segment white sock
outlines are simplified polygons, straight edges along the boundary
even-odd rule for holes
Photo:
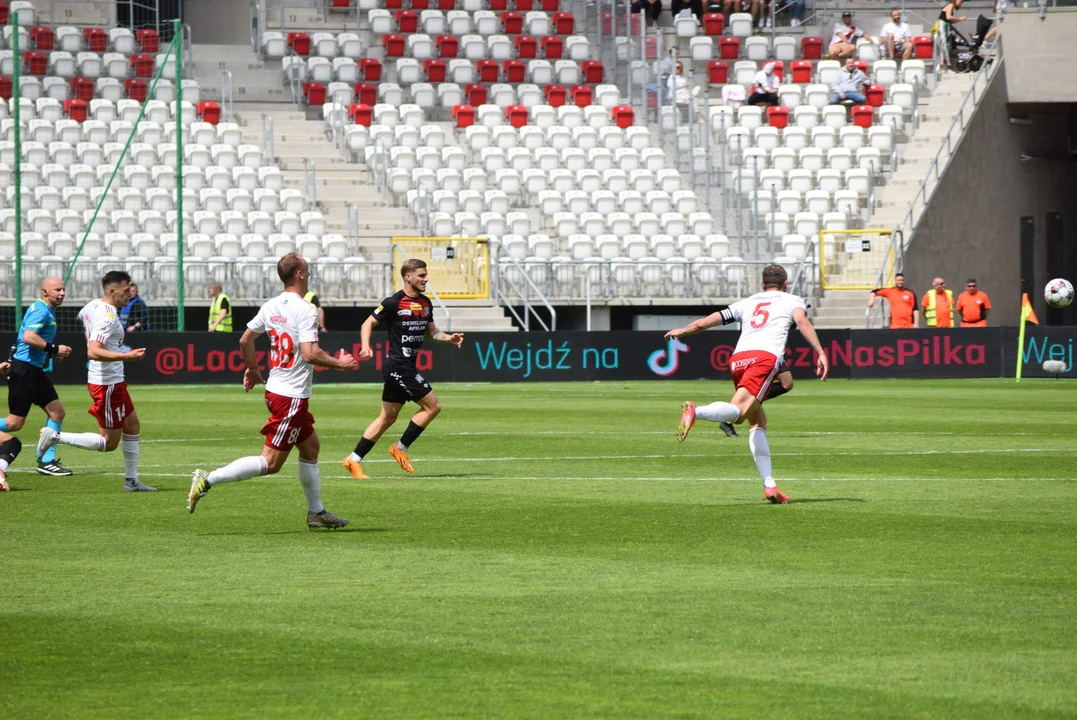
[[[763,482],[764,488],[770,488],[777,487],[772,475],[772,466],[769,446],[764,429],[756,427],[749,430],[749,446],[760,476]]]
[[[138,480],[138,463],[140,444],[140,435],[131,435],[124,433],[122,436],[121,444],[124,460],[125,478],[131,480]]]
[[[696,411],[696,418],[714,422],[723,422],[734,423],[740,416],[740,410],[735,406],[726,402],[718,401],[705,406],[697,406]]]
[[[58,443],[78,447],[84,449],[95,451],[104,451],[106,446],[106,441],[103,436],[95,433],[74,433],[62,432],[58,434]]]
[[[352,461],[357,462],[361,462],[362,458],[358,456],[355,452],[351,452],[349,457]]]
[[[248,456],[236,460],[224,467],[216,469],[209,474],[208,484],[212,486],[223,483],[245,480],[254,477],[268,474],[268,464],[265,458],[261,456]]]
[[[7,460],[0,458],[0,474],[6,475],[7,470],[9,466],[9,464]]]
[[[316,513],[321,512],[325,509],[320,496],[320,472],[317,461],[308,461],[300,458],[298,462],[298,473],[308,505],[308,511]]]

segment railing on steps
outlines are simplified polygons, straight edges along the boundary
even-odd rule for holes
[[[261,116],[262,128],[262,136],[263,158],[267,164],[276,164],[275,143],[275,129],[273,117],[263,112]]]
[[[358,206],[351,201],[346,204],[346,222],[349,245],[352,249],[358,251],[359,245],[359,213]]]
[[[904,236],[902,230],[895,230],[891,235],[890,243],[885,252],[884,258],[889,258],[892,252],[893,260],[889,264],[884,260],[876,276],[875,284],[876,288],[888,286],[893,280],[892,274],[902,272],[904,260]],[[883,303],[876,303],[875,308],[865,308],[865,327],[871,329],[878,321],[878,327],[885,327],[887,314],[883,307]]]
[[[923,178],[905,216],[893,231],[894,242],[901,241],[903,251],[905,241],[912,242],[917,224],[928,204],[931,193],[940,181],[945,167],[942,161],[944,149],[947,164],[963,138],[966,130],[982,100],[1004,61],[1000,39],[996,36],[994,44],[984,46],[985,62],[980,71],[976,72],[957,112]],[[879,276],[884,273],[885,261],[880,267]]]
[[[222,120],[226,122],[234,122],[233,76],[231,71],[223,70],[221,73],[222,77],[221,96],[221,106]]]
[[[556,311],[544,294],[516,259],[507,255],[502,255],[497,267],[496,279],[492,284],[496,299],[509,311],[525,331],[530,331],[530,321],[532,316],[546,332],[556,331]],[[516,277],[522,280],[524,287],[522,293],[512,276],[502,271],[501,262],[505,262],[514,267]],[[532,301],[532,291],[549,313],[549,323],[547,323],[537,311]],[[517,303],[523,304],[523,316],[514,308]],[[495,245],[492,255],[497,253],[498,249]],[[588,307],[588,325],[590,322],[590,312]]]
[[[316,167],[314,162],[308,158],[304,158],[304,190],[305,210],[312,211],[317,208],[317,190]]]

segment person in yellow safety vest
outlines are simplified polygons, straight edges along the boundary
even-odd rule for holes
[[[946,328],[953,327],[953,313],[954,303],[952,291],[948,290],[944,279],[940,277],[935,277],[932,283],[933,289],[926,293],[921,304],[923,308],[923,314],[928,326]]]
[[[320,332],[326,332],[327,330],[325,323],[325,312],[316,293],[312,290],[308,290],[303,299],[316,307],[318,314],[318,323]]]
[[[208,328],[209,332],[232,332],[233,328],[232,321],[232,310],[229,297],[224,293],[221,284],[214,282],[209,285],[209,294],[212,300],[209,312]]]

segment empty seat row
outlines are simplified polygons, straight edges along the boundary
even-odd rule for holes
[[[160,70],[162,79],[175,80],[175,65],[172,57],[164,53],[154,55],[144,54],[127,55],[120,53],[101,53],[85,51],[75,53],[59,50],[50,52],[26,51],[20,59],[22,72],[29,75],[42,76],[50,74],[68,78],[79,77],[94,79],[105,77],[123,79],[128,77],[151,78]],[[11,77],[14,73],[15,56],[13,50],[0,50],[0,75]]]
[[[89,209],[96,208],[103,193],[102,212],[109,212],[119,209],[137,212],[146,209],[166,212],[176,208],[176,191],[153,187],[146,189],[127,187],[112,188],[106,195],[101,185],[90,189],[74,186],[56,188],[49,186],[39,186],[32,189],[23,188],[22,210],[39,209],[53,212],[71,210],[81,213]],[[218,214],[229,210],[245,214],[256,211],[272,214],[282,210],[300,214],[307,209],[305,198],[299,190],[290,188],[275,190],[260,188],[253,191],[233,188],[225,191],[214,188],[204,188],[200,190],[184,189],[182,199],[185,212],[204,211]],[[8,185],[0,196],[0,207],[13,207],[14,188]]]
[[[605,148],[594,148],[588,151],[571,147],[559,151],[551,148],[530,149],[526,148],[511,148],[506,150],[488,145],[478,150],[476,166],[490,173],[509,168],[519,171],[534,169],[546,171],[564,170],[569,172],[586,171],[597,172],[617,168],[625,172],[642,168],[653,171],[666,169],[667,157],[661,148],[646,148],[642,150],[631,148],[619,148],[612,151]],[[435,170],[445,167],[462,171],[473,166],[467,154],[461,147],[447,146],[440,149],[422,146],[418,148],[394,146],[386,153],[388,167],[409,170],[419,167]],[[366,163],[371,165],[380,148],[368,147],[364,151]]]
[[[234,188],[252,191],[261,188],[279,191],[283,186],[283,176],[279,168],[272,166],[255,169],[243,166],[238,166],[230,170],[217,166],[202,168],[184,164],[182,169],[185,188],[197,191],[209,187],[225,191]],[[100,165],[95,168],[87,165],[75,164],[69,168],[53,163],[38,166],[26,163],[22,169],[22,186],[31,190],[43,184],[60,189],[71,186],[89,189],[104,185],[115,169],[115,165]],[[175,189],[176,166],[172,165],[158,165],[150,167],[129,165],[122,168],[116,180],[127,186],[144,190],[154,187],[170,190]],[[11,175],[0,175],[0,188],[9,187]]]
[[[855,191],[859,198],[867,198],[871,192],[873,185],[871,171],[859,168],[852,168],[844,171],[828,168],[813,170],[802,168],[785,171],[774,169],[755,170],[750,168],[739,168],[733,172],[731,179],[734,187],[741,193],[747,195],[758,189],[775,192],[786,189],[794,190],[804,193],[810,190],[819,189],[834,194],[841,190],[846,189]]]
[[[42,77],[20,76],[20,95],[22,99],[32,101],[47,97],[61,102],[70,98],[76,98],[89,102],[100,97],[114,103],[127,98],[142,103],[147,99],[149,84],[143,79],[128,79],[121,82],[119,78],[105,77],[95,79],[76,77],[71,78],[51,76]],[[175,99],[176,89],[171,81],[159,80],[152,99],[168,103]],[[196,80],[182,80],[182,90],[185,101],[197,104],[201,99],[201,89]],[[10,78],[0,77],[0,97],[11,98]]]
[[[524,193],[534,196],[545,190],[553,190],[563,193],[572,190],[591,192],[604,189],[617,193],[626,190],[634,190],[644,193],[657,189],[672,193],[684,188],[683,178],[677,170],[669,169],[654,171],[647,169],[624,170],[612,169],[603,171],[583,170],[576,172],[561,168],[553,170],[532,169],[521,171],[506,169],[496,171],[492,175],[480,167],[431,169],[417,167],[410,171],[397,168],[388,171],[388,181],[390,192],[403,197],[412,191],[424,190],[428,194],[440,189],[456,192],[463,190],[485,191],[489,189],[496,189],[513,198]]]
[[[371,30],[376,35],[423,33],[437,35],[444,34],[467,36],[473,33],[478,36],[517,35],[524,34],[534,37],[554,35],[573,35],[576,20],[571,12],[548,12],[534,10],[525,12],[505,11],[498,13],[488,10],[480,10],[473,13],[457,10],[443,11],[430,9],[421,11],[403,10],[392,11],[380,8],[371,10],[367,15]]]
[[[811,105],[801,105],[791,109],[792,127],[808,130],[821,126],[825,126],[837,130],[850,125],[846,109],[842,106],[825,106],[821,108]],[[727,132],[734,127],[739,127],[752,132],[763,126],[763,121],[766,116],[758,106],[743,106],[738,111],[727,105],[709,107],[711,129],[718,131]],[[885,105],[872,110],[872,126],[881,126],[891,128],[896,132],[901,132],[904,126],[905,110],[899,105]],[[788,132],[790,126],[776,128]]]

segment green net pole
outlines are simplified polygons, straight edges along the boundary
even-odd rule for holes
[[[175,116],[177,165],[176,169],[177,249],[177,330],[182,333],[185,329],[185,294],[184,247],[185,243],[183,213],[183,160],[182,83],[182,41],[183,37],[181,20],[177,19],[173,21],[173,42],[175,46],[175,85],[176,111]]]
[[[12,12],[9,19],[13,26],[12,39],[13,61],[12,86],[12,98],[14,105],[14,174],[15,246],[15,327],[20,327],[22,318],[23,272],[22,261],[22,214],[21,191],[22,187],[21,166],[21,114],[20,67],[21,63],[19,39],[21,26],[19,25],[18,12]]]
[[[69,282],[88,237],[105,202],[109,191],[135,138],[138,127],[144,116],[149,99],[153,97],[158,83],[167,64],[168,54],[174,51],[175,39],[166,53],[166,60],[158,70],[147,92],[147,100],[141,106],[139,114],[134,123],[125,145],[100,198],[95,209],[94,214],[80,242],[64,276],[65,285]],[[16,128],[18,125],[18,120],[16,120]]]

